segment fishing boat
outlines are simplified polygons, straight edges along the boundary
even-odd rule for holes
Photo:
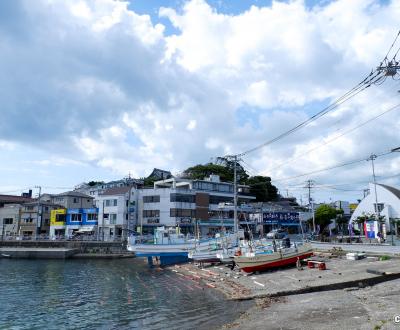
[[[240,250],[240,255],[248,252],[259,251],[263,251],[271,249],[272,244],[264,239],[259,239],[257,240],[252,240],[248,241],[244,240],[241,240],[238,246],[230,248],[225,248],[217,253],[217,257],[220,261],[222,263],[226,264],[230,264],[234,262],[234,257]]]
[[[215,235],[215,240],[209,242],[208,248],[206,245],[202,245],[196,246],[196,248],[190,251],[188,255],[189,258],[197,262],[212,263],[216,262],[220,262],[218,255],[223,253],[225,251],[231,250],[238,246],[238,240],[236,234],[223,234],[223,236],[219,233]]]
[[[284,247],[268,249],[263,251],[261,250],[250,252],[246,252],[243,254],[234,256],[234,261],[240,269],[247,273],[275,268],[296,263],[298,259],[304,259],[310,257],[313,253],[312,246],[308,243],[296,243],[289,247]]]
[[[216,244],[218,238],[202,239],[196,239],[180,233],[178,228],[171,228],[159,227],[155,229],[154,237],[154,241],[145,243],[137,241],[135,235],[129,239],[127,250],[134,252],[137,257],[147,257],[150,265],[153,265],[154,257],[160,265],[168,265],[189,262],[189,251],[195,250],[200,252],[207,251]],[[233,234],[227,234],[228,239],[233,241],[237,239],[233,238]]]

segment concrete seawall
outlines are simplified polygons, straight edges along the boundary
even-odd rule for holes
[[[78,252],[76,249],[58,248],[35,248],[13,247],[4,247],[0,249],[0,258],[26,259],[65,259],[71,257]]]
[[[0,242],[0,247],[9,248],[55,248],[76,249],[77,253],[84,254],[103,254],[126,253],[127,251],[125,242],[114,242],[92,241],[51,241],[47,240],[39,241],[19,241],[15,240],[11,241],[5,240]]]
[[[59,259],[72,258],[109,258],[134,257],[133,253],[127,251],[125,242],[110,242],[88,241],[0,241],[0,257],[7,258],[30,258],[34,259],[45,258],[55,258]]]

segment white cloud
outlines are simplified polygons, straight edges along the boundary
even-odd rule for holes
[[[160,8],[159,15],[170,20],[177,32],[166,36],[164,26],[151,21],[150,16],[134,13],[125,2],[108,0],[76,0],[65,3],[57,1],[23,1],[12,22],[0,19],[0,35],[4,41],[0,46],[0,101],[2,105],[2,120],[0,124],[0,148],[19,148],[34,145],[49,153],[44,159],[54,161],[53,153],[63,154],[58,158],[69,159],[105,169],[116,175],[146,176],[154,166],[179,171],[193,164],[207,162],[213,157],[240,152],[278,135],[319,110],[328,102],[353,86],[383,58],[396,33],[400,8],[398,0],[383,5],[377,0],[340,0],[307,9],[303,1],[273,2],[271,6],[253,6],[245,12],[235,15],[222,14],[202,0],[186,1],[181,8]],[[300,158],[303,153],[375,114],[396,100],[398,86],[389,81],[380,87],[374,86],[335,112],[291,136],[246,157],[252,167],[275,178],[291,176],[352,159],[399,144],[397,129],[400,120],[392,113],[379,118],[379,126],[369,125]],[[335,172],[336,179],[360,180],[368,172],[363,164],[352,172]],[[399,169],[398,161],[382,159],[381,172],[393,174]],[[320,181],[333,181],[331,171],[317,176]],[[299,158],[275,168],[293,156]]]
[[[197,124],[196,120],[190,120],[187,125],[186,128],[186,129],[190,131],[195,129],[197,125]]]

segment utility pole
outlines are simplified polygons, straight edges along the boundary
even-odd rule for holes
[[[394,77],[400,70],[400,66],[397,64],[400,64],[396,61],[391,61],[386,64],[387,65],[381,65],[383,64],[382,62],[380,66],[377,67],[377,71],[380,72],[384,72],[386,77]]]
[[[104,202],[104,198],[102,201],[102,229],[101,227],[102,231],[102,241],[104,241],[104,207],[105,203]]]
[[[36,186],[34,187],[39,189],[39,190],[37,206],[36,224],[35,233],[35,240],[37,240],[37,238],[40,233],[41,219],[42,215],[41,208],[41,200],[40,202],[41,196],[41,186]]]
[[[239,224],[237,214],[237,168],[237,164],[239,160],[239,155],[231,155],[221,158],[221,160],[228,161],[233,161],[234,165],[234,185],[233,189],[234,210],[234,231],[237,235],[239,228]]]
[[[237,164],[238,158],[236,154],[233,158],[234,160],[234,229],[236,233],[238,233],[239,227],[237,216]]]
[[[375,210],[376,220],[379,220],[380,210],[379,212],[378,201],[377,193],[376,180],[374,164],[374,161],[377,157],[377,155],[373,154],[371,154],[369,158],[366,160],[370,160],[372,165],[373,182],[374,186],[375,198]]]
[[[314,181],[313,180],[309,180],[305,183],[307,184],[305,188],[309,189],[308,190],[308,194],[309,210],[310,211],[312,212],[313,224],[313,230],[314,234],[316,232],[315,217],[314,209],[311,196],[311,190],[314,185]]]

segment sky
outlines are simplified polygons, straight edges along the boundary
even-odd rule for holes
[[[275,1],[259,0],[138,0],[124,1],[102,0],[0,0],[0,193],[18,194],[38,185],[46,192],[63,192],[82,182],[93,180],[110,181],[128,176],[141,177],[149,175],[154,167],[169,170],[176,174],[193,165],[210,162],[220,156],[241,153],[274,138],[320,111],[365,78],[384,58],[399,31],[400,0]],[[283,139],[243,156],[243,163],[250,175],[268,175],[283,195],[294,196],[306,202],[305,180],[313,180],[316,186],[312,191],[316,203],[338,200],[358,201],[372,179],[371,161],[364,161],[324,171],[317,171],[385,152],[400,146],[400,108],[388,109],[400,103],[400,82],[388,77],[381,85],[373,85],[321,118]],[[400,153],[391,153],[375,159],[377,181],[400,188]],[[397,39],[388,56],[393,57],[400,45]]]

